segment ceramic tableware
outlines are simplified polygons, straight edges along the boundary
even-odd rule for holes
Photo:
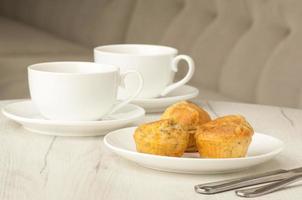
[[[178,50],[171,47],[155,45],[133,44],[119,44],[115,45],[109,45],[96,47],[94,50],[94,59],[96,63],[107,64],[114,65],[120,67],[122,73],[128,70],[135,70],[142,74],[144,81],[143,89],[136,98],[154,98],[162,96],[165,96],[172,91],[186,84],[192,77],[195,69],[193,59],[186,55],[178,55]],[[177,72],[178,64],[182,60],[187,61],[188,71],[183,79],[177,82],[173,82],[175,72]],[[136,78],[132,76],[126,77],[126,87],[132,94],[137,86],[138,82]],[[120,88],[119,93],[119,97],[122,99],[126,97],[126,91]]]
[[[199,90],[193,86],[185,85],[174,90],[165,96],[157,98],[150,98],[152,99],[144,98],[136,98],[131,102],[142,107],[146,110],[147,113],[153,113],[162,112],[169,106],[180,101],[187,100],[191,99],[199,95]]]
[[[106,116],[106,118],[102,120],[92,121],[74,121],[52,120],[45,119],[40,113],[31,100],[27,100],[8,104],[2,108],[2,113],[8,118],[22,125],[26,129],[32,132],[40,134],[56,136],[95,136],[104,135],[111,131],[124,127],[133,125],[138,123],[142,121],[145,113],[144,109],[138,106],[132,104],[128,104],[114,113],[110,115]]]
[[[198,153],[187,153],[182,157],[171,157],[154,155],[136,152],[135,143],[133,138],[133,134],[136,128],[136,127],[127,128],[121,129],[111,132],[105,136],[104,141],[105,144],[110,150],[124,158],[130,160],[148,168],[150,168],[162,171],[182,173],[203,174],[211,174],[233,172],[239,171],[265,162],[273,158],[283,150],[283,142],[278,139],[271,136],[260,133],[255,133],[254,135],[246,157],[240,158],[228,158],[220,159],[200,158]]]
[[[43,116],[48,119],[70,121],[91,120],[98,120],[105,116],[115,112],[126,105],[137,96],[142,89],[143,81],[141,75],[136,71],[125,70],[121,74],[119,68],[114,66],[89,62],[46,62],[32,65],[28,67],[28,78],[31,98],[33,102]],[[133,94],[121,102],[117,102],[117,96],[118,88],[123,82],[126,76],[131,74],[135,75],[139,81]]]

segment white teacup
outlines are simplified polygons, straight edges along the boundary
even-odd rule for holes
[[[94,59],[96,63],[109,64],[120,67],[122,72],[129,70],[136,70],[142,75],[144,82],[143,90],[141,92],[138,96],[138,98],[154,98],[167,95],[170,92],[187,83],[193,76],[195,67],[192,58],[186,55],[177,55],[178,51],[174,48],[165,46],[153,45],[131,44],[119,44],[115,45],[99,46],[94,49]],[[188,64],[189,69],[185,77],[181,80],[173,84],[174,75],[178,67],[178,62],[181,60],[185,60]],[[138,83],[136,78],[129,76],[126,80],[127,90],[129,89],[131,94],[133,93]],[[118,94],[123,98],[125,94]],[[119,93],[126,92],[120,89]]]
[[[120,74],[119,68],[114,66],[89,62],[46,62],[32,65],[28,67],[28,76],[30,93],[32,100],[42,115],[46,118],[56,120],[98,120],[106,115],[114,112],[126,105],[138,95],[142,88],[143,82],[141,75],[135,71],[125,71],[124,73]],[[129,98],[121,102],[117,102],[117,97],[118,87],[123,83],[125,76],[132,73],[134,73],[140,81],[136,88],[136,92]]]

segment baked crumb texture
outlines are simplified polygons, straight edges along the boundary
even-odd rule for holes
[[[211,119],[208,113],[197,105],[191,102],[187,101],[181,101],[167,108],[163,114],[162,113],[161,119],[170,119],[184,127],[184,129],[190,133],[189,143],[187,149],[186,147],[186,152],[197,152],[196,144],[194,136],[197,128],[199,126],[210,121],[211,121]]]
[[[141,125],[136,129],[134,135],[134,139],[136,144],[136,148],[138,152],[158,155],[167,156],[180,157],[183,155],[186,148],[188,146],[190,134],[180,125],[169,119],[161,120],[154,122]]]
[[[239,115],[227,115],[229,116],[220,117],[214,120],[200,126],[198,128],[196,131],[195,137],[198,150],[201,157],[208,158],[235,158],[242,157],[246,156],[247,151],[252,139],[254,133],[253,129],[243,116]]]

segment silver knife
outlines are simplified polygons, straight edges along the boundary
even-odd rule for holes
[[[249,176],[238,178],[227,180],[215,182],[196,185],[194,188],[197,193],[204,194],[213,194],[217,193],[231,190],[245,187],[250,186],[266,183],[283,180],[296,173],[302,172],[302,167],[298,167],[300,168],[290,169],[292,170],[286,170],[282,169],[264,173]]]

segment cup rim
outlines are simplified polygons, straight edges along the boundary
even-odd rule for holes
[[[129,56],[150,57],[155,56],[161,56],[174,55],[178,54],[178,50],[175,48],[167,46],[162,45],[144,44],[111,44],[109,45],[104,45],[95,47],[94,50],[95,53],[100,53],[110,55]],[[157,48],[159,49],[160,48],[165,50],[165,52],[161,52],[143,53],[130,53],[122,52],[124,53],[106,50],[106,49],[111,48],[115,48],[117,47],[140,47]]]
[[[112,65],[97,63],[93,62],[77,61],[55,61],[53,62],[46,62],[36,63],[28,66],[27,68],[30,73],[30,71],[33,72],[40,73],[52,75],[64,75],[68,76],[79,75],[87,75],[102,74],[106,74],[115,72],[119,71],[119,67]],[[57,65],[59,64],[74,64],[88,65],[92,66],[97,67],[97,70],[93,70],[91,71],[87,70],[86,72],[74,72],[54,71],[56,70],[52,71],[45,69],[45,68],[49,68],[49,65]]]

